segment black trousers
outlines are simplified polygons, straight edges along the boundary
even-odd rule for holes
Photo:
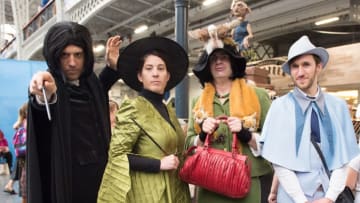
[[[11,172],[12,170],[12,163],[13,165],[12,155],[10,151],[8,152],[0,152],[0,157],[3,157],[6,161]]]
[[[261,203],[266,203],[268,202],[267,199],[271,189],[272,181],[273,177],[273,173],[270,173],[262,176],[260,176],[261,194]]]

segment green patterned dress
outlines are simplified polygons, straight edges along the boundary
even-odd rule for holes
[[[152,104],[139,95],[136,99],[124,101],[119,110],[116,116],[116,124],[112,135],[109,153],[109,159],[103,177],[98,197],[98,203],[189,203],[191,200],[188,185],[180,180],[178,174],[178,170],[161,171],[158,173],[148,173],[140,171],[133,171],[129,169],[129,164],[127,154],[131,153],[145,157],[154,158],[159,160],[165,156],[161,149],[154,144],[149,137],[145,135],[145,132],[153,138],[164,150],[170,154],[182,154],[184,147],[184,143],[185,137],[172,108],[168,108],[169,116],[175,129],[162,117]]]

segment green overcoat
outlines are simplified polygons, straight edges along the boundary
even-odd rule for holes
[[[182,154],[184,147],[184,134],[172,108],[168,107],[169,116],[175,129],[162,117],[152,104],[143,97],[139,96],[132,100],[127,100],[123,102],[116,116],[116,124],[112,135],[109,152],[109,159],[103,177],[98,196],[98,203],[190,203],[190,195],[188,185],[180,180],[178,174],[178,170],[162,171],[158,173],[147,173],[139,171],[130,171],[127,154],[131,153],[146,157],[154,158],[159,160],[165,156],[164,152],[145,134],[145,132],[150,136],[169,154]]]
[[[239,199],[235,199],[229,198],[207,190],[199,188],[198,195],[198,203],[260,203],[261,197],[261,193],[260,182],[259,177],[268,174],[272,173],[272,168],[269,162],[261,157],[255,157],[252,153],[249,146],[238,141],[238,145],[241,145],[242,151],[243,154],[247,155],[251,163],[251,175],[252,179],[251,184],[251,189],[248,195],[244,198]],[[216,132],[217,136],[221,136],[222,138],[215,142],[211,142],[211,147],[228,151],[231,151],[232,134],[228,128],[225,124],[220,124]],[[260,121],[260,128],[263,124],[268,110],[270,106],[270,100],[268,95],[266,91],[262,88],[254,88],[260,103],[261,110]],[[215,96],[213,99],[214,113],[214,117],[221,115],[230,115],[229,104],[229,99],[222,104]],[[191,114],[188,127],[186,142],[186,148],[188,148],[194,144],[194,140],[197,135],[194,128],[194,118],[192,114]],[[198,99],[197,97],[193,102],[193,107]]]

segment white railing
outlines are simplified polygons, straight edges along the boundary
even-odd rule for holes
[[[80,24],[84,24],[92,18],[97,12],[98,11],[110,5],[114,0],[88,0],[86,1],[80,1],[71,8],[66,11],[66,15],[70,17],[69,18],[68,20],[80,23]]]
[[[113,0],[94,0],[80,1],[74,4],[73,4],[71,8],[66,8],[66,11],[61,11],[55,6],[58,5],[55,0],[53,0],[50,2],[30,20],[28,24],[24,26],[23,31],[23,42],[21,45],[21,59],[30,59],[37,53],[41,50],[44,38],[47,31],[53,24],[64,19],[56,19],[60,16],[66,16],[66,19],[71,21],[78,22],[82,24],[90,20],[93,15],[98,11],[104,7],[108,6]],[[64,12],[63,15],[56,15],[57,12]]]

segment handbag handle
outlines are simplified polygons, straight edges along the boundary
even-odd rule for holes
[[[328,177],[330,179],[331,176],[330,171],[326,163],[325,159],[321,150],[319,146],[317,145],[313,139],[312,137],[311,140],[311,141],[317,152],[320,158],[325,170]]]
[[[233,135],[232,146],[232,150],[233,156],[240,153],[239,152],[237,145],[237,137],[236,133],[232,133]],[[210,144],[210,136],[213,134],[209,133],[208,133],[205,140],[204,144],[204,148],[207,149]],[[216,119],[222,121],[222,122],[226,121],[228,117],[224,115],[216,117]]]

